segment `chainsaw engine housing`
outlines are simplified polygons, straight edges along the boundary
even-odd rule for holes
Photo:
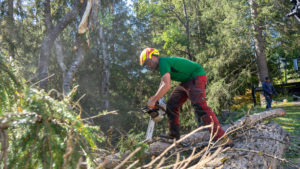
[[[149,109],[146,105],[143,109],[142,107],[142,112],[145,113],[149,114],[153,121],[158,122],[162,120],[164,116],[166,108],[166,104],[164,103],[163,99],[160,99],[156,105],[155,108]]]

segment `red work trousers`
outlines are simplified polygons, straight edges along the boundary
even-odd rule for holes
[[[180,109],[184,102],[189,98],[193,106],[195,113],[196,121],[200,127],[204,121],[204,125],[208,125],[213,122],[214,124],[213,130],[213,134],[217,133],[215,139],[217,139],[223,136],[225,132],[221,127],[219,122],[215,114],[212,110],[207,104],[205,97],[205,87],[207,80],[205,75],[201,75],[203,76],[198,76],[186,82],[182,83],[175,88],[172,92],[170,97],[167,103],[167,110],[166,112],[168,116],[169,122],[169,128],[171,135],[179,136],[179,128],[180,124],[179,119],[179,115]]]

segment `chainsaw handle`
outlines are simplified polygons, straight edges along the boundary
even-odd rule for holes
[[[160,109],[164,111],[166,111],[164,107],[158,104],[154,105],[156,106]]]

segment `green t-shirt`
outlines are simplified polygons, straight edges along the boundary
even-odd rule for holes
[[[177,81],[181,82],[185,82],[197,76],[205,75],[205,72],[202,66],[194,62],[187,59],[182,58],[178,57],[159,57],[159,71],[162,77],[165,73],[169,72],[171,76],[171,79]]]

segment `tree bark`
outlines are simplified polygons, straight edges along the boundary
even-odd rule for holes
[[[265,51],[265,47],[264,40],[262,32],[262,21],[258,18],[258,14],[257,10],[258,6],[256,2],[256,0],[250,0],[249,3],[250,3],[251,13],[251,18],[253,33],[254,45],[255,45],[256,61],[258,68],[259,79],[261,83],[264,81],[265,77],[269,76],[266,57]]]
[[[55,47],[56,57],[59,65],[63,73],[63,78],[64,80],[65,73],[67,69],[66,65],[64,63],[64,58],[62,45],[59,39],[57,38],[55,41]]]
[[[272,166],[272,168],[278,167],[278,161],[271,158],[249,152],[240,151],[232,153],[233,150],[244,149],[251,149],[276,156],[280,158],[283,157],[284,152],[287,148],[287,144],[282,143],[288,143],[288,135],[277,123],[273,122],[267,124],[259,123],[267,119],[283,116],[285,115],[285,111],[282,109],[276,109],[272,110],[259,113],[244,117],[238,120],[231,126],[224,126],[223,129],[228,129],[227,133],[243,126],[252,126],[251,130],[245,130],[245,132],[237,132],[236,136],[233,137],[234,143],[233,148],[228,151],[221,153],[215,158],[211,161],[207,162],[203,167],[214,168],[222,165],[225,158],[226,162],[225,168],[267,168],[267,166]],[[103,168],[112,168],[119,164],[123,160],[124,160],[129,153],[128,151],[122,156],[118,153],[101,158],[97,159],[98,163]],[[191,144],[190,145],[201,145],[201,143],[207,143],[210,136],[209,131],[201,131],[195,133],[182,142]],[[149,149],[146,153],[146,157],[156,156],[160,154],[167,148],[172,144],[164,142],[159,141],[151,144]],[[191,146],[191,150],[193,147]]]
[[[76,16],[80,15],[79,14],[79,11],[82,6],[82,5],[79,1],[75,1],[73,9],[64,16],[51,30],[49,30],[48,34],[44,40],[41,46],[40,51],[39,68],[38,68],[40,83],[40,88],[47,90],[48,78],[47,80],[48,74],[48,69],[49,63],[50,51],[54,43],[54,41],[59,35],[71,22],[75,20]],[[50,23],[45,23],[47,28],[48,26],[46,25]]]
[[[99,10],[100,4],[99,5],[100,0],[93,0],[92,3],[92,7],[91,12],[89,18],[89,26],[92,31],[97,29],[98,28],[99,20],[100,19],[98,15],[99,14]]]
[[[202,31],[201,16],[200,6],[200,2],[201,1],[197,0],[194,5],[195,6],[197,21],[197,38],[196,40],[198,45],[197,46],[198,51],[200,51],[201,48],[203,43],[202,40],[203,39],[201,35]]]
[[[110,72],[109,63],[109,59],[107,51],[107,44],[104,35],[103,31],[103,27],[104,26],[100,25],[99,30],[99,36],[101,44],[102,51],[103,69],[103,76],[101,84],[101,93],[103,97],[103,105],[104,109],[109,110],[109,90]]]
[[[103,25],[99,24],[99,42],[101,45],[102,54],[103,68],[103,73],[101,85],[101,94],[103,97],[103,107],[105,110],[109,110],[109,89],[110,73],[109,60],[108,51],[108,47],[105,36],[104,35],[104,30]],[[101,0],[100,2],[100,8],[101,6]]]
[[[79,34],[76,41],[77,45],[77,52],[76,56],[67,72],[66,71],[64,76],[63,83],[63,91],[64,95],[68,95],[70,91],[71,87],[71,83],[74,75],[79,66],[84,58],[83,49],[80,44],[81,44],[82,40]]]
[[[56,40],[55,42],[56,54],[57,60],[59,65],[62,70],[63,78],[63,82],[62,87],[63,93],[65,96],[69,94],[71,87],[72,80],[76,71],[80,65],[83,59],[84,59],[83,50],[80,44],[81,44],[82,41],[80,37],[77,37],[81,35],[77,35],[76,46],[76,56],[72,62],[69,69],[65,66],[63,58],[64,58],[63,53],[62,45],[61,45],[60,41]]]
[[[187,53],[190,60],[194,60],[194,59],[191,53],[190,44],[190,31],[189,18],[187,13],[185,0],[183,0],[183,3],[182,1],[184,10],[185,22],[186,34],[188,43],[187,46]]]
[[[9,45],[9,55],[14,58],[15,56],[15,38],[16,40],[15,33],[15,28],[13,15],[14,5],[14,0],[8,0],[7,3],[8,3],[7,20],[7,31],[8,37],[6,39]]]

